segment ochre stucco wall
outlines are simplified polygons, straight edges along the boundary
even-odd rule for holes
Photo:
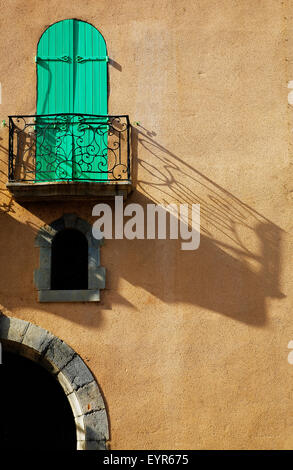
[[[34,59],[38,39],[48,25],[65,18],[78,18],[94,24],[105,37],[112,62],[109,66],[110,88],[109,113],[130,114],[131,122],[141,122],[133,130],[134,176],[136,188],[128,201],[144,204],[151,202],[201,203],[201,247],[194,252],[182,251],[178,240],[107,240],[101,250],[101,263],[107,270],[107,289],[102,291],[100,303],[68,304],[39,304],[32,271],[38,267],[38,249],[34,247],[34,237],[41,226],[56,219],[66,212],[73,212],[93,223],[91,203],[15,204],[7,190],[8,128],[0,128],[1,171],[0,234],[0,302],[3,313],[33,322],[61,338],[79,353],[95,375],[104,395],[109,413],[112,449],[270,449],[288,449],[293,447],[293,367],[287,362],[287,344],[293,338],[291,209],[292,203],[292,179],[289,172],[292,155],[292,109],[288,103],[288,82],[293,79],[293,2],[274,0],[161,0],[120,1],[94,0],[0,0],[0,79],[2,86],[1,121],[11,114],[35,114],[36,75]]]

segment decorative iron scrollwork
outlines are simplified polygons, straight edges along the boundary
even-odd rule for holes
[[[36,56],[35,60],[36,62],[45,61],[57,61],[70,62],[71,60],[69,56],[65,55],[60,57],[54,56],[44,57]]]
[[[128,116],[103,116],[83,114],[58,114],[54,115],[9,116],[9,181],[26,182],[64,181],[130,181],[130,125]]]
[[[108,62],[109,59],[108,56],[97,57],[91,56],[93,57],[82,57],[78,55],[75,57],[75,61],[78,63],[82,63],[88,61],[104,61]]]

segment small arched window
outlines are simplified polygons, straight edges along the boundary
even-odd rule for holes
[[[64,229],[56,234],[52,243],[51,266],[51,288],[57,290],[79,290],[88,288],[88,245],[86,237],[79,231],[75,229]]]
[[[100,301],[100,289],[105,289],[105,269],[100,266],[100,247],[101,241],[94,238],[92,234],[92,226],[86,221],[81,219],[74,214],[64,214],[61,218],[41,228],[36,237],[36,244],[40,249],[40,267],[34,271],[34,278],[36,286],[38,290],[38,298],[40,302],[75,302]]]

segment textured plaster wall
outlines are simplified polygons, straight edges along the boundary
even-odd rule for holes
[[[93,223],[91,203],[28,204],[25,208],[15,203],[6,190],[8,133],[6,128],[0,128],[1,199],[0,206],[0,302],[3,313],[32,322],[50,331],[68,344],[82,357],[98,380],[109,411],[111,448],[116,449],[201,449],[212,448],[287,449],[293,446],[293,368],[287,362],[287,344],[293,337],[292,283],[292,177],[289,172],[292,155],[292,108],[288,103],[288,82],[293,80],[293,1],[265,0],[163,0],[159,1],[55,0],[0,0],[0,79],[2,86],[1,121],[11,114],[34,114],[36,102],[36,73],[34,59],[38,38],[49,24],[67,18],[78,18],[94,24],[104,36],[108,45],[110,86],[109,113],[130,114],[131,122],[141,122],[133,130],[134,177],[137,187],[128,202],[184,202],[201,204],[202,225],[200,249],[193,252],[181,251],[178,241],[108,240],[101,250],[101,264],[108,270],[106,287],[98,304],[39,304],[32,274],[38,266],[38,249],[34,247],[34,239],[40,227],[70,211]]]

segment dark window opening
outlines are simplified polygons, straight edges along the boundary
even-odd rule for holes
[[[86,238],[80,231],[73,229],[66,229],[57,233],[52,242],[51,267],[51,290],[75,290],[88,289],[88,243]]]
[[[76,429],[73,414],[65,393],[58,382],[49,372],[30,360],[3,350],[3,363],[0,367],[0,394],[1,408],[0,431],[0,449],[13,451],[24,450],[32,450],[36,451],[43,450],[49,451],[60,450],[76,450]]]

